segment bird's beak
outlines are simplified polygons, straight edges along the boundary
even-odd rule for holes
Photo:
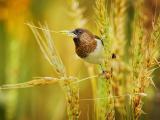
[[[75,36],[74,31],[68,31],[67,35],[72,37],[76,37],[76,34]]]
[[[65,31],[61,31],[61,33],[63,33],[67,35],[72,37],[76,37],[76,34],[75,36],[74,31],[70,31],[66,30]]]

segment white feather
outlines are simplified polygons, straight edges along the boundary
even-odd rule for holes
[[[104,59],[104,47],[101,40],[96,39],[97,43],[96,49],[85,58],[83,59],[86,61],[90,63],[96,64],[100,64],[103,63]]]

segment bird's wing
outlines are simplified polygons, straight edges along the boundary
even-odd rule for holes
[[[95,37],[96,39],[101,41],[101,42],[104,47],[104,42],[103,41],[99,36],[95,35]]]

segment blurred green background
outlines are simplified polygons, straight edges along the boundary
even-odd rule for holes
[[[74,14],[74,11],[71,10],[71,0],[0,0],[0,85],[5,84],[19,83],[27,81],[32,80],[32,77],[43,76],[52,76],[56,77],[56,75],[52,68],[44,58],[40,51],[35,39],[29,28],[24,24],[32,21],[36,23],[40,22],[43,23],[47,22],[51,30],[57,30],[55,31],[75,29],[74,20],[75,18],[70,14]],[[57,84],[52,85],[40,87],[28,88],[13,90],[0,91],[0,120],[64,120],[66,117],[66,108],[64,94],[59,85]],[[88,77],[91,73],[87,72],[91,70],[93,75],[96,71],[94,68],[95,66],[84,62],[76,57],[74,50],[74,45],[72,40],[64,35],[57,33],[53,33],[53,39],[60,55],[66,67],[68,74],[74,76],[81,78]],[[145,99],[144,110],[147,114],[141,117],[145,120],[158,120],[160,117],[160,79],[154,79],[157,88],[150,88],[150,94],[146,100]],[[85,27],[91,30],[95,33],[97,32],[95,25],[95,14],[93,9],[95,1],[93,0],[80,0],[79,2],[81,8],[85,9],[84,16],[87,20],[87,23]],[[82,120],[93,119],[94,109],[93,110],[94,105],[92,101],[80,101],[80,119]],[[80,98],[92,98],[93,95],[92,90],[91,81],[89,80],[84,82],[80,83]],[[156,2],[153,0],[146,0],[146,10],[148,15],[151,16],[153,15],[153,11]],[[154,75],[158,76],[154,78],[160,78],[160,73],[157,69]],[[151,23],[149,19],[145,26],[149,26]],[[159,10],[159,0],[157,0],[158,2],[157,10]]]

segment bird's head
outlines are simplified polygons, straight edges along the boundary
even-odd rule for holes
[[[92,33],[87,30],[88,29],[77,28],[76,29],[70,32],[74,39],[80,39],[78,40],[83,41],[90,40],[92,37],[93,39],[93,37]]]
[[[76,29],[69,31],[65,31],[65,34],[66,32],[68,36],[72,36],[74,41],[75,45],[78,46],[82,43],[83,44],[91,41],[94,40],[94,36],[91,32],[86,29],[80,28],[76,28]]]
[[[80,43],[86,43],[90,41],[90,39],[91,41],[93,37],[92,33],[87,30],[87,29],[78,28],[72,31],[74,43],[77,45]]]
[[[80,38],[82,34],[86,32],[86,30],[84,29],[78,28],[70,32],[73,34],[73,37],[78,38]]]

